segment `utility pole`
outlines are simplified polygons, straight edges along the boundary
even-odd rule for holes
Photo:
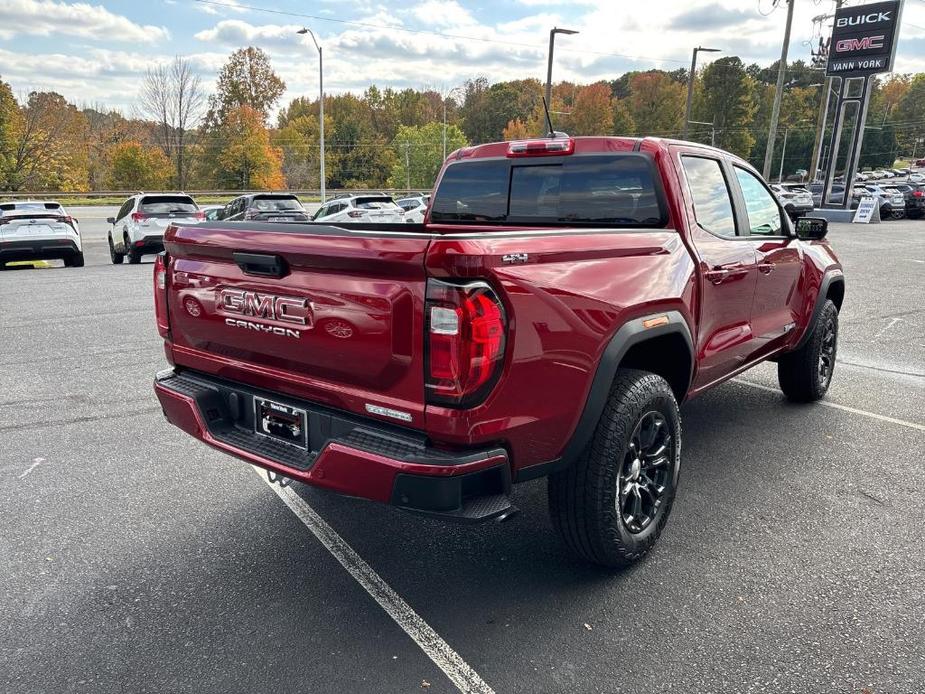
[[[780,61],[775,95],[773,105],[763,170],[763,177],[767,180],[770,175],[771,166],[779,117],[786,70],[787,59],[790,39],[795,0],[785,0],[788,6],[786,26]]]
[[[686,104],[685,116],[682,131],[682,139],[687,140],[692,107],[692,100],[698,52],[720,52],[721,49],[707,48],[699,46],[693,49],[693,53],[691,67],[689,75]]]
[[[782,152],[780,165],[779,172],[778,183],[781,184],[783,183],[783,179],[784,161],[786,155],[787,141],[789,133],[789,126],[785,130],[785,134],[782,147]]]
[[[809,176],[811,181],[815,181],[817,176],[822,155],[825,126],[829,108],[834,77],[825,77],[824,84],[825,93],[821,100],[821,105],[816,127],[816,132],[813,150],[813,154]],[[836,12],[841,9],[845,0],[835,0],[835,8]],[[830,17],[824,14],[820,19],[824,21]]]

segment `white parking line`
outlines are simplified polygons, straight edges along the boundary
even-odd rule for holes
[[[925,425],[898,419],[883,415],[823,400],[819,400],[815,404],[852,413],[874,419],[891,423],[921,431],[925,431]],[[779,389],[763,385],[739,378],[733,378],[732,382],[749,386],[757,389],[780,394]]]
[[[269,481],[261,468],[253,468],[303,523],[348,572],[424,652],[447,676],[460,691],[466,694],[494,694],[494,690],[382,579],[331,526],[326,523],[291,487],[282,487]]]

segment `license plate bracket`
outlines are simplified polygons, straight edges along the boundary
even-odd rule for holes
[[[254,397],[254,403],[255,419],[254,423],[256,433],[304,450],[308,450],[308,438],[307,433],[308,415],[305,410],[293,407],[264,398]]]

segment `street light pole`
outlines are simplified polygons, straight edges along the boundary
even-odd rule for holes
[[[552,69],[554,49],[555,35],[558,34],[573,35],[579,33],[579,31],[555,27],[550,30],[547,72],[547,76],[545,88],[545,97],[547,108],[552,109],[551,98]]]
[[[320,191],[321,204],[325,204],[326,194],[325,155],[324,116],[323,62],[323,55],[322,48],[311,30],[304,27],[296,33],[303,35],[306,34],[310,35],[317,50],[319,55],[319,91],[320,113]]]
[[[772,111],[763,169],[763,176],[765,180],[769,179],[781,104],[791,32],[795,0],[787,0],[788,7],[784,39],[779,66],[777,82]]]
[[[688,137],[689,127],[688,127],[690,120],[692,108],[692,99],[698,52],[720,52],[722,49],[706,48],[698,46],[693,49],[692,62],[688,82],[685,116],[683,126],[682,137],[685,141]]]

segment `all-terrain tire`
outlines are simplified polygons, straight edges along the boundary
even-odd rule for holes
[[[798,349],[779,358],[778,363],[778,380],[781,389],[788,399],[795,402],[812,402],[823,398],[830,385],[836,361],[838,328],[838,311],[832,300],[827,300],[811,328],[812,332],[806,342]]]
[[[680,469],[681,433],[680,413],[672,389],[662,377],[641,370],[619,369],[611,389],[607,402],[590,444],[581,457],[564,470],[551,475],[548,480],[548,497],[552,521],[564,543],[578,556],[590,562],[613,568],[623,568],[642,558],[656,543],[670,514]],[[662,464],[650,467],[663,483],[660,499],[644,527],[631,528],[623,512],[624,489],[633,484],[631,467],[642,480],[635,460],[644,458],[638,453],[637,434],[644,422],[661,420],[661,425],[653,427],[668,438]]]

